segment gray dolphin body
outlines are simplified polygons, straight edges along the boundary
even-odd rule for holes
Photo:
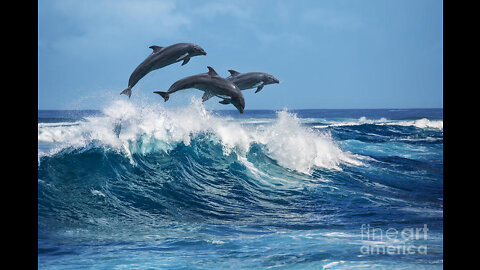
[[[119,94],[126,94],[130,99],[131,93],[131,88],[136,85],[138,81],[151,71],[162,68],[168,65],[181,61],[183,61],[182,66],[188,63],[191,57],[208,54],[199,46],[191,43],[179,43],[167,47],[153,46],[148,47],[154,50],[134,71],[129,78],[128,87]]]
[[[195,88],[205,92],[202,98],[203,102],[214,96],[222,98],[221,104],[233,104],[238,109],[240,113],[243,113],[245,103],[243,95],[238,87],[233,84],[233,83],[218,75],[212,67],[208,66],[209,72],[191,76],[178,80],[169,88],[167,92],[155,91],[153,92],[160,95],[164,98],[165,102],[169,99],[169,95],[178,91],[191,88]]]
[[[241,90],[253,88],[257,88],[256,93],[262,90],[262,88],[266,85],[275,83],[279,83],[279,80],[274,77],[273,75],[266,73],[261,72],[257,72],[241,73],[234,70],[227,70],[232,74],[228,77],[226,79],[232,82]]]

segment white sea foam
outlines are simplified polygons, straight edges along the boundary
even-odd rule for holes
[[[308,128],[302,126],[298,118],[285,110],[278,113],[278,118],[274,124],[266,127],[263,131],[259,132],[257,138],[259,142],[266,145],[270,154],[278,163],[284,167],[291,168],[304,173],[311,173],[312,168],[318,167],[339,169],[340,163],[348,163],[356,165],[362,164],[351,154],[344,152],[337,146],[329,133],[325,132],[320,133]]]
[[[91,192],[93,195],[98,196],[105,197],[105,194],[100,191],[92,189]]]
[[[403,121],[399,121],[391,123],[387,123],[387,124],[392,125],[409,126],[413,126],[419,128],[423,128],[442,129],[443,131],[443,120],[431,120],[424,118],[417,120]]]
[[[254,142],[265,146],[267,150],[267,155],[276,160],[278,164],[286,168],[309,174],[316,168],[339,169],[341,164],[362,165],[359,159],[351,153],[342,151],[336,144],[329,133],[316,131],[303,125],[297,117],[285,110],[278,112],[276,119],[258,126],[245,125],[240,121],[229,118],[216,116],[205,109],[201,101],[194,98],[189,106],[175,109],[165,109],[162,105],[150,106],[137,105],[128,100],[120,99],[113,102],[103,110],[103,115],[88,117],[83,120],[72,123],[51,125],[39,124],[38,129],[38,141],[42,143],[52,143],[56,144],[56,149],[48,154],[56,153],[59,149],[72,148],[81,148],[92,144],[108,148],[126,154],[129,158],[134,153],[142,154],[154,151],[169,151],[178,143],[182,142],[188,146],[193,138],[200,133],[209,134],[212,140],[222,144],[224,154],[228,154],[233,151],[241,156],[245,156]],[[42,151],[42,155],[46,155],[46,151]]]
[[[55,122],[53,123],[38,123],[38,127],[50,127],[67,126],[75,126],[79,124],[76,122]]]
[[[325,123],[325,125],[316,125],[312,127],[320,129],[331,127],[351,126],[355,126],[367,124],[378,125],[384,125],[411,126],[424,129],[439,129],[443,130],[443,120],[430,120],[426,118],[415,120],[406,120],[402,121],[394,120],[387,120],[386,118],[374,119],[368,119],[363,116],[356,120],[344,121]]]

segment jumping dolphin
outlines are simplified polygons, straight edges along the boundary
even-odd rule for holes
[[[183,60],[182,66],[188,63],[191,57],[202,55],[208,55],[200,46],[190,43],[178,43],[167,47],[153,46],[149,46],[153,51],[133,72],[129,78],[128,87],[119,94],[126,94],[130,99],[131,93],[131,88],[141,79],[147,74],[152,71]]]
[[[242,114],[245,106],[244,98],[239,88],[229,81],[221,77],[217,73],[212,67],[208,66],[209,72],[191,76],[176,81],[166,92],[155,91],[153,92],[160,95],[164,98],[165,102],[169,99],[169,95],[177,91],[191,88],[195,88],[205,92],[202,97],[202,102],[203,102],[214,96],[222,98],[221,104],[233,104]]]
[[[275,83],[279,83],[279,80],[274,77],[274,76],[267,73],[259,72],[240,73],[234,70],[227,70],[232,74],[228,77],[226,79],[232,82],[241,90],[253,88],[257,88],[256,93],[262,90],[265,84],[266,85]]]

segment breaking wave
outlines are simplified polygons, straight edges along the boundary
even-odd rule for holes
[[[137,106],[129,101],[117,100],[103,110],[101,116],[91,116],[76,122],[44,123],[38,123],[38,143],[51,143],[56,145],[47,152],[39,151],[39,157],[54,155],[61,151],[69,151],[90,148],[102,148],[120,153],[129,158],[132,164],[136,163],[133,154],[139,154],[143,155],[154,152],[162,152],[167,153],[180,144],[191,146],[193,141],[200,141],[204,144],[221,146],[223,155],[235,154],[239,157],[245,158],[253,145],[259,146],[266,156],[276,161],[280,166],[303,173],[310,174],[315,168],[334,169],[340,169],[341,164],[361,165],[359,158],[352,154],[341,150],[328,132],[317,131],[303,126],[300,121],[295,115],[285,110],[277,112],[277,118],[265,125],[257,126],[251,126],[228,117],[222,117],[206,110],[200,100],[194,99],[189,107],[167,110],[162,107],[146,106]]]

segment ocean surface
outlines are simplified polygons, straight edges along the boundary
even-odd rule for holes
[[[185,107],[170,109],[159,106],[140,106],[122,98],[97,111],[38,111],[38,269],[443,269],[443,109],[262,110],[228,111],[210,111],[197,99]]]

